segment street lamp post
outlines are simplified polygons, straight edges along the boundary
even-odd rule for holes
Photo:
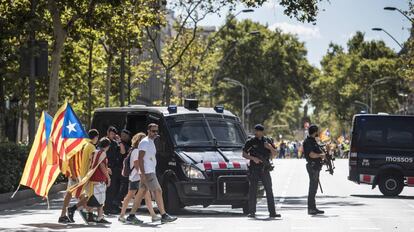
[[[250,116],[253,109],[259,107],[263,105],[263,104],[259,102],[261,101],[255,101],[248,103],[245,107],[243,111],[243,113],[247,115],[246,126],[247,131],[251,130],[250,129]]]
[[[368,89],[370,90],[370,106],[369,104],[370,108],[368,109],[370,109],[370,113],[374,112],[373,111],[372,107],[373,105],[373,88],[378,85],[383,84],[390,80],[392,78],[390,77],[384,77],[376,80],[370,85]]]
[[[223,80],[228,82],[229,83],[236,85],[241,87],[242,91],[242,101],[241,114],[242,119],[241,119],[243,127],[244,129],[245,127],[245,119],[244,115],[245,103],[245,89],[248,95],[248,91],[247,87],[240,82],[236,80],[229,78],[224,78]]]
[[[399,9],[395,7],[384,7],[384,10],[394,11],[398,11],[400,13],[405,17],[412,23],[414,23],[414,19],[411,18],[402,11]]]
[[[373,112],[369,112],[369,105],[360,101],[357,100],[353,102],[355,103],[355,104],[364,106],[366,109],[367,113],[371,113]]]
[[[385,33],[399,45],[402,50],[403,47],[392,35],[382,28],[372,28],[373,31],[383,31]]]

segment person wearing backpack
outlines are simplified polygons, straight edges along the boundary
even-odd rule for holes
[[[125,213],[131,199],[138,193],[140,177],[139,173],[138,156],[138,146],[142,139],[146,137],[145,133],[142,132],[135,135],[132,139],[132,145],[130,150],[125,158],[123,163],[122,176],[125,176],[129,178],[129,185],[128,192],[123,201],[120,215],[118,221],[125,223],[136,224],[140,224],[144,222],[135,217],[129,217],[125,220]],[[149,191],[145,195],[145,202],[153,222],[161,220],[161,217],[156,214],[153,209],[151,195]]]

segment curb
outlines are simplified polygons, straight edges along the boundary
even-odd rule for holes
[[[17,192],[13,199],[9,198],[13,195],[13,192],[8,193],[0,194],[0,210],[8,209],[9,208],[13,208],[13,205],[18,204],[18,205],[23,204],[25,205],[32,204],[39,202],[44,201],[43,198],[35,194],[35,192],[31,189],[25,189],[27,190],[22,190]],[[65,191],[67,187],[67,183],[58,183],[60,184],[53,185],[49,192],[49,199],[51,199],[53,195],[61,191]]]

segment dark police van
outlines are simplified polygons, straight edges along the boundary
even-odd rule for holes
[[[163,190],[165,204],[168,210],[172,212],[184,207],[194,205],[202,205],[206,207],[212,204],[221,205],[230,205],[234,208],[243,208],[243,212],[247,213],[248,188],[249,184],[247,178],[248,169],[246,160],[242,156],[242,148],[247,138],[246,134],[241,125],[239,118],[221,106],[210,108],[198,107],[198,100],[187,99],[183,107],[172,106],[162,107],[135,105],[124,107],[102,108],[95,111],[91,127],[98,129],[101,135],[105,135],[108,127],[113,125],[120,129],[125,128],[129,130],[134,134],[140,132],[146,132],[148,123],[158,123],[160,137],[155,140],[157,151],[157,175]],[[260,186],[258,192],[263,197],[263,186]]]
[[[349,159],[349,180],[358,183],[369,184],[374,188],[378,185],[381,192],[386,196],[395,196],[399,195],[405,186],[414,186],[414,116],[380,115],[362,115],[354,115],[353,122],[351,144]]]

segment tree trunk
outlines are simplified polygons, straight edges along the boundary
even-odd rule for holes
[[[168,106],[171,102],[171,93],[170,74],[171,70],[170,69],[166,69],[165,81],[164,92],[163,103]],[[165,102],[164,100],[165,98]]]
[[[128,76],[127,80],[128,78],[128,84],[127,82],[128,88],[128,94],[127,99],[128,105],[131,105],[131,50],[129,47],[128,52]]]
[[[56,112],[58,108],[59,79],[59,74],[61,58],[64,46],[65,41],[68,33],[64,29],[61,20],[61,16],[55,1],[53,0],[48,0],[48,9],[51,15],[53,24],[53,38],[54,36],[53,48],[51,56],[51,61],[49,83],[48,108],[49,113],[53,116]]]
[[[120,91],[120,105],[121,107],[124,106],[125,102],[125,49],[122,49],[121,51],[121,55],[120,72],[120,87],[119,85]]]
[[[113,56],[112,49],[113,48],[109,47],[108,56],[107,66],[106,75],[106,82],[105,99],[105,107],[109,107],[109,100],[111,89],[111,82],[112,68],[112,64]]]
[[[93,51],[93,41],[91,41],[89,47],[89,52],[88,71],[88,100],[87,104],[88,110],[88,115],[87,128],[90,128],[91,126],[91,120],[92,114],[91,116],[92,110],[92,71],[93,65],[92,67]]]
[[[0,142],[4,141],[5,139],[5,94],[4,90],[3,77],[2,73],[0,73]]]

